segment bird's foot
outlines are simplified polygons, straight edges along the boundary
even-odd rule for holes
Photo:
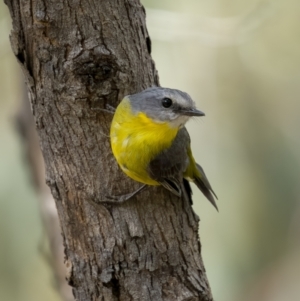
[[[111,196],[106,196],[106,200],[105,200],[102,202],[109,203],[122,203],[128,200],[143,190],[147,185],[145,184],[143,185],[135,191],[131,193],[118,196],[114,196],[110,195]]]

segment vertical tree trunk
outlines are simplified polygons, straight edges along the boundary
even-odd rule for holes
[[[66,268],[64,264],[64,251],[59,220],[54,200],[48,187],[45,182],[45,170],[43,158],[41,152],[33,118],[28,101],[27,92],[24,86],[24,91],[18,112],[15,119],[18,131],[21,138],[25,158],[29,166],[32,182],[38,197],[40,213],[46,235],[47,235],[49,243],[50,256],[47,256],[43,251],[44,258],[52,268],[55,282],[55,287],[59,293],[63,301],[74,301],[74,300],[71,288],[66,281]]]
[[[111,153],[108,135],[112,115],[99,110],[109,104],[115,107],[124,95],[136,92],[153,85],[158,85],[158,77],[150,54],[151,46],[145,23],[145,11],[138,0],[104,0],[100,1],[84,0],[49,0],[6,0],[13,20],[13,29],[11,35],[12,48],[23,69],[46,167],[46,180],[55,199],[62,229],[67,264],[69,272],[68,279],[77,300],[154,300],[213,300],[201,258],[198,234],[198,219],[191,207],[185,200],[177,198],[161,187],[150,187],[124,204],[112,205],[104,203],[106,196],[130,193],[140,185],[126,177],[119,169]]]

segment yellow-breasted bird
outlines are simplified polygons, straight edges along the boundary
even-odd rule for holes
[[[200,165],[196,163],[191,150],[189,135],[185,127],[186,122],[193,116],[200,117],[206,114],[196,109],[194,102],[187,93],[173,89],[158,87],[151,87],[139,93],[127,96],[121,101],[116,110],[112,122],[110,132],[111,145],[113,153],[120,167],[126,175],[135,180],[144,184],[141,188],[127,196],[131,197],[147,185],[161,185],[176,195],[181,196],[184,188],[189,195],[191,190],[187,180],[196,184],[209,201],[217,208],[214,196],[216,196],[203,170]]]

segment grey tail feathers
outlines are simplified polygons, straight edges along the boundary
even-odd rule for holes
[[[195,164],[197,165],[197,168],[201,175],[201,177],[196,177],[194,178],[194,182],[204,195],[211,203],[216,209],[218,212],[218,208],[216,203],[215,198],[218,199],[209,182],[202,168],[199,164]]]
[[[193,204],[192,195],[192,190],[190,185],[188,181],[189,180],[187,180],[183,178],[183,187],[190,203],[191,205]]]

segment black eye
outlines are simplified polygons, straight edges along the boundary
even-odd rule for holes
[[[166,108],[169,108],[172,104],[173,103],[171,99],[169,98],[164,98],[162,101],[162,106]]]

